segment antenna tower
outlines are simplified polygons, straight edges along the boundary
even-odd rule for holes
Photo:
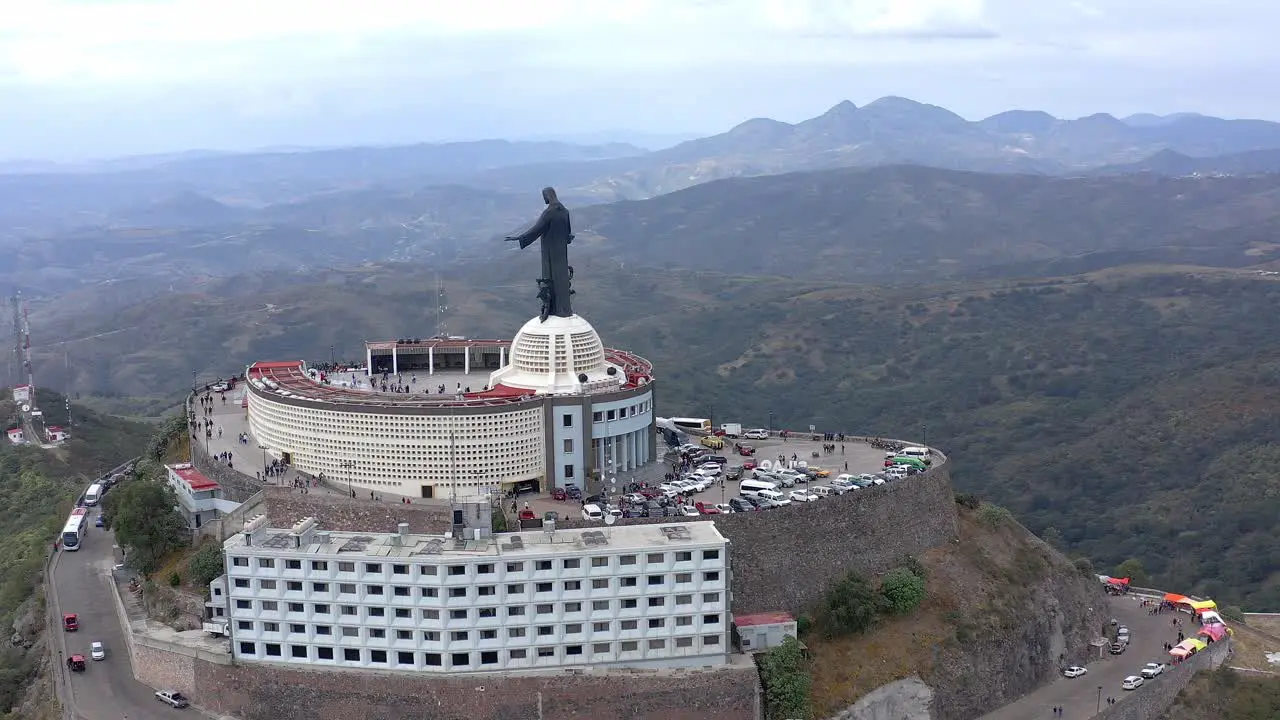
[[[445,288],[441,274],[437,270],[436,275],[437,299],[437,319],[436,336],[439,338],[448,338],[447,322],[445,315],[447,308],[445,293]]]
[[[11,359],[10,372],[11,386],[15,387],[21,383],[25,376],[23,361],[24,356],[23,352],[20,292],[16,292],[10,299],[12,311],[12,331],[13,335],[12,342],[13,355]]]
[[[33,372],[33,366],[31,356],[30,329],[28,307],[24,301],[22,305],[23,359],[27,383],[30,387],[31,409],[34,413],[38,408],[37,401],[37,392]]]

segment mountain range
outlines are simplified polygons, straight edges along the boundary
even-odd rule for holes
[[[688,262],[735,272],[787,272],[788,265],[826,277],[914,280],[924,277],[1041,271],[1045,262],[1064,262],[1062,272],[1105,267],[1111,254],[1166,247],[1165,260],[1230,265],[1269,257],[1275,199],[1265,176],[1280,165],[1280,123],[1189,115],[1113,117],[1102,113],[1070,121],[1019,109],[972,122],[942,108],[891,96],[860,107],[844,101],[820,116],[796,124],[753,118],[726,132],[651,152],[626,144],[578,146],[560,142],[485,141],[385,148],[298,149],[236,154],[200,151],[122,160],[69,173],[0,173],[0,281],[37,296],[101,282],[175,282],[268,269],[287,272],[390,260],[492,259],[502,252],[498,238],[530,222],[540,209],[538,188],[552,183],[573,208],[583,250],[655,265]],[[1157,176],[1214,178],[1219,184],[1168,183]],[[731,236],[737,251],[726,255],[716,235]],[[1234,194],[1250,198],[1232,214]],[[1051,225],[1036,221],[1046,215],[1060,218]]]

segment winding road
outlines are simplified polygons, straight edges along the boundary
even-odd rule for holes
[[[112,594],[112,569],[115,563],[113,533],[91,526],[78,552],[59,551],[53,561],[48,605],[56,635],[50,640],[56,654],[54,671],[62,675],[56,685],[68,717],[77,720],[146,720],[180,717],[183,711],[169,708],[155,699],[153,690],[134,679],[124,633]],[[65,665],[67,657],[76,654],[85,655],[88,668],[83,672],[70,672]],[[65,612],[78,614],[80,629],[74,633],[61,630],[61,618]],[[103,642],[107,657],[101,661],[89,660],[89,645],[96,641]]]

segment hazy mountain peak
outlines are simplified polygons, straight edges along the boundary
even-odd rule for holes
[[[1006,134],[1036,134],[1046,132],[1059,122],[1059,119],[1044,111],[1016,110],[1011,110],[993,115],[978,122],[981,127],[996,132]]]
[[[1128,127],[1125,123],[1108,113],[1097,113],[1080,118],[1077,122],[1083,124],[1102,126],[1123,127]]]
[[[821,117],[827,117],[848,116],[857,112],[858,108],[854,103],[848,100],[844,100],[829,108]]]

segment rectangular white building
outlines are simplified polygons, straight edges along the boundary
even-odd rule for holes
[[[239,507],[240,503],[224,498],[219,484],[204,475],[189,463],[166,465],[168,484],[173,491],[178,503],[178,509],[191,529],[200,528],[205,521],[217,519]]]
[[[403,523],[398,533],[324,532],[309,518],[288,529],[267,529],[261,516],[225,542],[227,607],[234,656],[242,661],[447,673],[533,671],[571,667],[669,668],[723,665],[730,650],[729,543],[710,522],[509,533],[475,539],[410,534]]]

